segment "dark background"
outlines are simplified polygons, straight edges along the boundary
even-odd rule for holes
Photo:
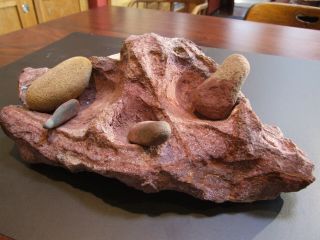
[[[64,169],[42,165],[29,165],[21,162],[14,143],[0,131],[0,232],[17,240],[90,239],[94,240],[107,239],[153,239],[190,239],[248,240],[287,239],[320,240],[319,226],[320,216],[320,190],[318,181],[298,193],[283,194],[275,200],[243,204],[228,203],[218,204],[198,200],[181,193],[167,191],[155,194],[146,194],[128,187],[117,181],[91,173],[71,173]],[[242,90],[250,100],[254,109],[263,122],[279,126],[287,137],[292,138],[307,154],[316,166],[314,174],[319,177],[320,143],[320,98],[319,94],[320,86],[319,72],[320,62],[286,58],[250,53],[244,53],[251,64],[251,72]],[[17,61],[0,69],[0,107],[18,103],[17,81],[20,71],[25,67],[51,67],[71,56],[79,55],[88,56],[105,56],[120,52],[122,39],[78,33],[74,33],[65,38]],[[203,48],[206,53],[220,63],[227,56],[233,52],[223,49]]]

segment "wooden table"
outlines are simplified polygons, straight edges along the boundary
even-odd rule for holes
[[[185,195],[168,191],[160,194],[144,194],[117,182],[95,174],[86,173],[72,174],[60,168],[38,165],[30,166],[21,162],[18,151],[13,142],[0,131],[0,233],[18,240],[94,239],[133,240],[139,239],[201,240],[205,239],[236,240],[242,239],[255,240],[284,239],[297,240],[305,239],[319,240],[320,236],[318,224],[320,213],[319,203],[320,189],[320,127],[319,122],[320,110],[317,105],[320,101],[318,76],[319,62],[254,54],[246,54],[252,67],[251,72],[243,90],[250,100],[255,111],[264,122],[279,125],[287,137],[294,139],[316,165],[315,174],[317,181],[299,193],[285,194],[273,201],[259,202],[248,204],[215,204],[203,201],[199,201]],[[183,36],[203,45],[236,50],[266,53],[310,59],[320,59],[319,31],[299,29],[233,20],[132,9],[112,8],[101,8],[0,37],[0,64],[4,65],[65,36],[74,31],[86,32],[121,37],[125,37],[133,33],[139,34],[152,31],[168,36]],[[0,107],[17,102],[17,77],[25,62],[39,62],[45,66],[58,58],[36,58],[33,55],[0,70]],[[112,54],[119,44],[111,44],[113,40],[102,37],[93,37],[89,44],[79,44],[75,46],[88,46],[91,53],[99,44],[103,43],[105,54]],[[73,46],[74,40],[84,41],[82,37],[71,41],[55,49],[54,55],[62,55],[70,50],[65,46]],[[209,55],[221,61],[229,51],[211,48]],[[106,45],[115,46],[111,51]]]
[[[184,37],[192,40],[201,45],[219,48],[225,48],[237,51],[242,51],[255,52],[294,57],[309,59],[320,59],[320,31],[280,26],[237,20],[220,18],[205,16],[194,16],[189,14],[165,12],[160,11],[111,7],[102,7],[60,19],[5,35],[0,37],[0,66],[10,63],[67,35],[75,31],[119,37],[126,37],[132,34],[142,34],[148,32],[155,32],[170,37]]]

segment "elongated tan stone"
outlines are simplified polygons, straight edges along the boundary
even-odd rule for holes
[[[82,57],[74,57],[64,61],[34,80],[28,89],[26,95],[26,102],[29,109],[42,112],[50,112],[54,110],[63,103],[71,99],[77,98],[84,90],[87,86],[91,75],[92,65],[88,58]]]
[[[223,63],[211,77],[206,80],[199,86],[197,88],[193,94],[193,103],[196,111],[202,115],[212,120],[219,120],[227,118],[230,114],[238,98],[241,87],[248,75],[250,70],[250,64],[244,56],[237,54],[233,54],[226,58]]]

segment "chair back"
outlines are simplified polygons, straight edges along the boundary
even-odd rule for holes
[[[181,12],[188,12],[197,15],[201,14],[205,14],[206,12],[207,6],[208,8],[207,0],[131,0],[128,5],[128,7],[146,8],[151,9],[165,10]]]
[[[192,10],[191,14],[196,15],[206,15],[208,7],[208,3],[207,0],[204,3],[196,5]]]
[[[320,8],[316,7],[301,5],[290,4],[269,2],[270,3],[258,3],[253,5],[248,11],[245,17],[245,20],[267,23],[289,26],[305,28],[316,29],[320,29]]]
[[[172,11],[174,10],[174,3],[173,1],[163,0],[133,0],[129,2],[128,7],[145,8],[151,9],[166,10],[167,10],[166,7],[167,6],[163,7],[163,3],[167,4],[166,5],[169,4],[169,10]]]

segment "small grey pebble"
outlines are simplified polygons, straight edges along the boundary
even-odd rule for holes
[[[71,99],[58,107],[50,118],[44,123],[43,127],[47,129],[52,129],[58,127],[66,122],[75,116],[76,116],[79,111],[80,105],[77,99]]]

